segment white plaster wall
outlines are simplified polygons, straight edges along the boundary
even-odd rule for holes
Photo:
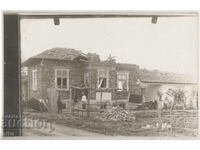
[[[157,97],[157,91],[159,90],[163,92],[161,93],[164,93],[168,91],[168,89],[172,89],[176,90],[177,89],[181,89],[185,91],[186,91],[186,102],[185,100],[186,107],[198,108],[197,107],[197,96],[196,96],[198,89],[196,85],[186,85],[170,84],[156,85],[152,85],[150,84],[146,86],[145,95],[145,101],[155,100]]]
[[[167,85],[162,85],[162,91],[165,92],[170,88],[173,89],[181,89],[185,91],[186,99],[185,101],[186,107],[190,107],[195,108],[197,107],[197,96],[196,98],[197,90],[197,86],[193,85],[179,85],[169,84],[165,84]]]
[[[151,101],[156,100],[157,96],[157,91],[162,89],[162,85],[149,85],[146,87],[145,94],[145,101]]]

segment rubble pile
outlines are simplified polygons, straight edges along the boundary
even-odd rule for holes
[[[102,113],[98,116],[95,118],[100,120],[103,121],[134,121],[136,118],[134,113],[130,111],[126,110],[125,110],[122,108],[117,106],[115,107],[111,107],[113,108],[109,109]]]
[[[25,105],[29,108],[30,108],[34,110],[44,112],[48,112],[48,105],[46,101],[47,100],[40,99],[32,98],[26,102],[27,103],[23,105]]]

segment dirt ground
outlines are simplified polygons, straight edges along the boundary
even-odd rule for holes
[[[136,120],[131,122],[102,121],[95,119],[91,116],[89,120],[80,114],[76,114],[75,116],[72,116],[67,113],[61,114],[53,114],[38,112],[24,112],[24,120],[29,120],[28,122],[35,127],[31,127],[24,124],[23,131],[23,135],[26,136],[86,136],[88,137],[93,136],[97,137],[104,136],[124,136],[128,137],[133,136],[139,136],[162,137],[194,137],[198,135],[198,111],[176,112],[173,115],[173,124],[172,133],[168,130],[161,131],[160,129],[143,129],[142,127],[148,124],[155,124],[158,122],[157,111],[135,111]],[[168,112],[163,112],[162,117],[162,122],[166,122],[169,123],[170,119]],[[43,122],[43,126],[40,125],[39,129],[36,122]],[[49,125],[44,126],[44,122]]]
[[[75,136],[82,137],[80,136],[88,137],[93,136],[98,137],[105,136],[102,134],[100,134],[88,131],[81,129],[80,129],[69,127],[62,125],[54,123],[52,123],[51,126],[52,126],[52,130],[48,128],[24,128],[23,132],[23,136],[35,137],[36,136],[62,136],[62,137]]]

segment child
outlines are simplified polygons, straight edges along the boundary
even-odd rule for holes
[[[86,94],[85,96],[84,92],[82,92],[82,100],[81,98],[82,104],[82,109],[86,109],[86,105],[87,101]]]

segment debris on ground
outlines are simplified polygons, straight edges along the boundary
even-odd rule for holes
[[[116,106],[117,107],[111,107],[113,108],[109,109],[102,113],[98,116],[96,116],[96,119],[98,119],[102,121],[134,121],[136,118],[134,113],[130,111],[124,109],[120,107]]]
[[[152,129],[153,127],[153,125],[147,124],[146,125],[141,127],[143,129]]]
[[[27,107],[37,111],[44,112],[48,112],[48,107],[46,101],[42,99],[31,98],[31,99],[27,101]]]
[[[134,110],[151,110],[155,109],[153,110],[157,109],[157,101],[148,101],[146,102],[145,102],[140,105],[138,105],[138,107]]]
[[[152,124],[145,124],[147,125],[140,127],[143,129],[160,129],[161,131],[165,131],[166,130],[170,131],[172,127],[171,124],[165,122],[165,123],[158,124],[160,123]]]

